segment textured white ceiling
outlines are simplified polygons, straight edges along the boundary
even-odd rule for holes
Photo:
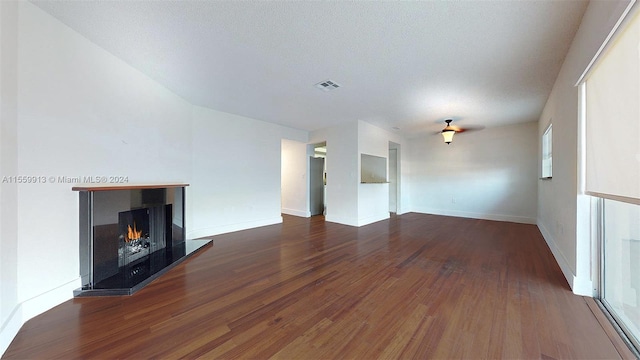
[[[453,118],[458,125],[492,126],[536,120],[540,114],[588,3],[570,0],[452,1],[416,2],[295,2],[144,1],[32,1],[38,6],[92,41],[156,80],[194,104],[300,129],[313,130],[353,120],[364,120],[389,130],[397,126],[403,134],[412,137],[442,129],[444,118]],[[328,78],[343,86],[330,92],[319,91],[313,85]]]

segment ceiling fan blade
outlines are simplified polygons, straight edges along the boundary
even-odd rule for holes
[[[447,125],[457,133],[471,132],[485,129],[485,126],[474,126],[462,127],[455,125],[449,124]],[[434,132],[433,131],[433,135],[442,134],[442,130]]]
[[[485,129],[485,126],[468,126],[470,127],[458,128],[460,129],[455,131],[458,133],[469,132],[477,131]]]

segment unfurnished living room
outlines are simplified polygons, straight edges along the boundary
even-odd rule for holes
[[[412,358],[565,359],[634,359],[640,347],[640,10],[635,0],[497,1],[131,1],[2,0],[0,4],[0,353],[3,359],[75,358],[400,359]]]

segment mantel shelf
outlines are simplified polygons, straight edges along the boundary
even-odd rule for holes
[[[79,184],[71,188],[74,191],[101,191],[124,190],[147,189],[169,188],[182,187],[186,187],[190,184],[178,183],[156,184],[132,184],[128,183],[116,184],[107,184],[101,183],[99,184]]]

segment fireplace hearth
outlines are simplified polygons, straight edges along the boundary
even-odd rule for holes
[[[73,187],[80,195],[80,273],[83,287],[74,292],[74,296],[127,295],[132,294],[183,260],[194,251],[205,245],[210,244],[211,240],[190,240],[188,245],[185,236],[185,184],[170,185],[150,185],[102,187]]]

